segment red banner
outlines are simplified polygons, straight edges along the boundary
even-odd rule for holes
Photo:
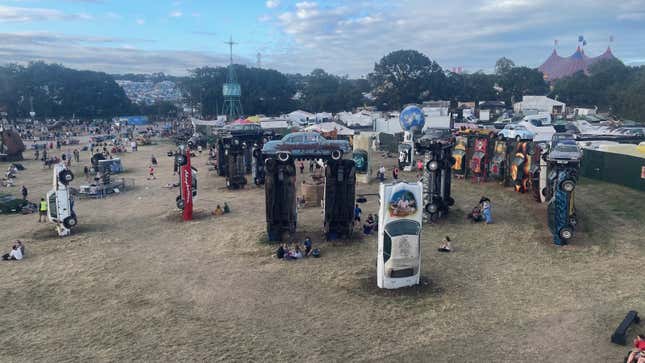
[[[184,202],[183,217],[184,221],[192,220],[193,212],[192,184],[192,170],[190,160],[190,150],[186,147],[186,164],[180,168],[181,176],[181,195]]]

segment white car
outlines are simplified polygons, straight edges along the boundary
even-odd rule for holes
[[[504,129],[498,133],[499,137],[503,139],[513,139],[517,141],[526,140],[531,140],[535,137],[535,133],[529,130],[525,126],[514,124],[509,124],[504,127]]]
[[[379,288],[394,289],[418,284],[420,280],[421,254],[420,236],[422,224],[423,208],[421,204],[423,200],[423,186],[422,182],[412,183],[401,182],[394,184],[380,184],[380,202],[377,266],[377,284]]]
[[[65,236],[70,234],[72,228],[77,225],[77,218],[73,208],[73,202],[69,187],[69,183],[74,179],[74,174],[62,164],[58,164],[54,166],[53,184],[54,188],[48,192],[46,197],[47,205],[47,212],[48,220],[56,224],[56,228],[59,236]]]

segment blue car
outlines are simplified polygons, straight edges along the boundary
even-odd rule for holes
[[[548,214],[548,222],[555,245],[565,245],[567,241],[573,237],[575,227],[577,223],[574,202],[574,191],[576,184],[576,174],[574,169],[562,169],[560,170],[554,170],[549,177],[554,186],[554,192],[553,196],[549,202],[547,210]]]
[[[503,140],[506,139],[513,139],[518,142],[524,140],[531,140],[535,137],[535,133],[529,130],[525,126],[514,124],[509,124],[504,127],[504,129],[498,133],[499,138]]]
[[[342,159],[344,155],[351,153],[351,147],[348,141],[342,140],[328,140],[319,134],[314,132],[295,132],[285,136],[280,140],[276,140],[265,143],[262,149],[262,154],[266,156],[275,156],[279,161],[284,162],[288,161],[292,158],[297,159],[326,158],[328,157],[334,160],[338,160]]]

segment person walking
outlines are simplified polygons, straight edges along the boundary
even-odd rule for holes
[[[80,161],[80,151],[78,149],[74,149],[73,152],[74,158],[77,163],[81,162]]]
[[[301,175],[302,174],[304,174],[304,169],[305,167],[303,162],[302,159],[299,163],[299,167]]]
[[[39,223],[41,222],[43,217],[45,218],[44,222],[47,222],[47,212],[48,208],[47,207],[47,203],[44,198],[41,198],[39,206]]]
[[[155,169],[151,164],[149,167],[149,177],[147,178],[148,180],[152,179],[156,179],[155,174],[154,176],[155,170]]]
[[[21,194],[23,199],[26,200],[28,195],[28,190],[26,186],[24,184],[21,189]]]

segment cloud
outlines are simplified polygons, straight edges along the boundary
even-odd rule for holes
[[[173,11],[168,15],[171,17],[182,17],[183,15],[184,14],[180,11]]]
[[[144,25],[146,23],[145,19],[140,18],[135,20],[136,24],[140,25]]]
[[[267,0],[265,4],[267,8],[272,9],[277,7],[280,5],[280,1],[278,0]]]
[[[228,63],[228,54],[208,54],[203,52],[183,51],[154,51],[138,49],[134,44],[149,41],[140,39],[104,38],[72,36],[52,33],[0,33],[0,58],[5,63],[16,63],[23,64],[27,62],[40,60],[55,63],[59,63],[72,68],[100,71],[110,73],[124,73],[133,72],[140,73],[163,72],[180,75],[186,75],[189,69],[206,66],[223,66]],[[250,60],[237,56],[237,60],[244,64],[252,64]]]
[[[30,8],[20,7],[4,6],[0,5],[0,23],[5,22],[27,22],[46,21],[91,20],[92,16],[85,14],[72,14],[63,12],[59,10],[43,8]]]

